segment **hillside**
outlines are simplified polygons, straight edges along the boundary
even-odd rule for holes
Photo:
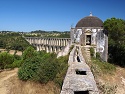
[[[87,56],[88,52],[89,51],[87,51],[83,49],[82,48],[82,52],[85,59],[87,63],[91,69],[91,71],[92,71],[95,78],[96,83],[99,90],[99,94],[125,94],[125,68],[120,67],[109,63],[99,61],[98,59],[94,59],[90,57]],[[89,54],[90,56],[90,53]]]
[[[18,79],[17,74],[18,69],[17,68],[13,70],[11,70],[0,72],[0,94],[59,94],[59,88],[57,87],[56,86],[53,82],[49,82],[46,84],[42,84],[28,81],[26,82],[22,81]]]

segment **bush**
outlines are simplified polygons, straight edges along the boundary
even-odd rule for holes
[[[4,53],[0,53],[0,69],[2,69],[10,67],[10,65],[14,62],[14,58],[13,55],[10,54],[6,52],[2,52]]]
[[[22,64],[22,65],[19,70],[18,73],[18,75],[19,79],[24,80],[29,80],[38,81],[42,83],[47,83],[49,81],[53,81],[54,79],[55,83],[56,83],[60,86],[62,86],[62,83],[64,79],[68,66],[68,56],[61,57],[57,59],[57,55],[54,53],[46,53],[45,51],[41,51],[37,52],[32,48],[30,48],[32,47],[28,48],[24,51],[22,61],[23,61],[23,65],[22,63],[15,62],[14,61],[13,66],[18,66],[18,64]]]
[[[24,49],[23,56],[22,55],[23,59],[23,60],[36,56],[37,53],[36,52],[34,48],[30,46],[31,47],[28,47],[25,51]]]
[[[31,57],[33,58],[29,58],[25,60],[24,60],[23,64],[20,69],[19,68],[18,75],[19,79],[24,80],[36,80],[36,81],[40,79],[38,74],[38,70],[40,65],[40,60],[41,62],[40,58],[36,57]],[[41,73],[41,75],[42,75],[42,74]]]
[[[58,71],[57,72],[58,68],[58,65],[56,57],[56,54],[52,53],[53,54],[48,53],[42,54],[45,52],[37,52],[40,53],[35,56],[32,56],[26,59],[25,57],[25,59],[22,66],[21,67],[18,72],[18,75],[21,80],[33,80],[38,81],[42,83],[47,83],[49,81],[54,79]]]
[[[14,58],[17,60],[21,60],[21,56],[17,55],[14,55]]]
[[[22,63],[23,65],[23,60],[22,59],[20,60],[13,60],[15,61],[11,64],[11,68],[16,68],[17,66],[17,68],[21,67]]]
[[[68,67],[68,60],[69,56],[67,55],[68,56],[59,57],[58,60],[58,64],[59,64],[58,68],[58,72],[54,80],[54,81],[61,89],[63,82],[63,81],[65,77]]]
[[[41,64],[40,63],[40,67],[38,71],[39,74],[43,74],[41,75],[40,76],[40,81],[41,83],[45,83],[49,81],[52,81],[55,77],[58,71],[56,70],[58,70],[58,66],[57,62],[52,61],[50,62],[45,62]]]

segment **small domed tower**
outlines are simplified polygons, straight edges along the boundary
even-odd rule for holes
[[[71,34],[71,41],[77,43],[82,44],[80,45],[86,47],[84,48],[89,48],[93,47],[95,51],[96,52],[94,53],[99,52],[101,57],[103,61],[107,61],[108,47],[108,38],[107,33],[105,33],[103,26],[103,21],[97,17],[92,15],[92,13],[90,13],[90,15],[85,17],[78,21],[78,22],[75,27],[76,28],[71,28],[70,32]]]

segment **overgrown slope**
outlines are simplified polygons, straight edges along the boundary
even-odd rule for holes
[[[86,62],[90,67],[94,75],[97,85],[97,86],[99,90],[100,94],[125,94],[125,68],[122,68],[118,66],[116,66],[112,64],[105,62],[100,61],[100,60],[95,58],[91,58],[91,60],[88,60],[86,56],[86,52],[83,48],[82,51],[82,52]]]

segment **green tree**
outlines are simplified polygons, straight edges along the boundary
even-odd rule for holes
[[[24,60],[25,60],[29,58],[31,58],[37,54],[34,48],[30,46],[31,47],[28,47],[23,53],[23,57],[22,55],[23,59]]]
[[[104,28],[108,31],[109,39],[109,49],[108,47],[109,51],[108,51],[109,53],[109,61],[113,63],[117,64],[121,66],[125,66],[125,57],[124,59],[125,55],[125,20],[121,19],[113,18],[109,19],[107,19],[104,23]]]
[[[110,43],[114,43],[125,44],[125,20],[113,18],[109,19],[107,19],[104,23],[104,27],[107,31],[108,30],[109,37],[109,41]]]

